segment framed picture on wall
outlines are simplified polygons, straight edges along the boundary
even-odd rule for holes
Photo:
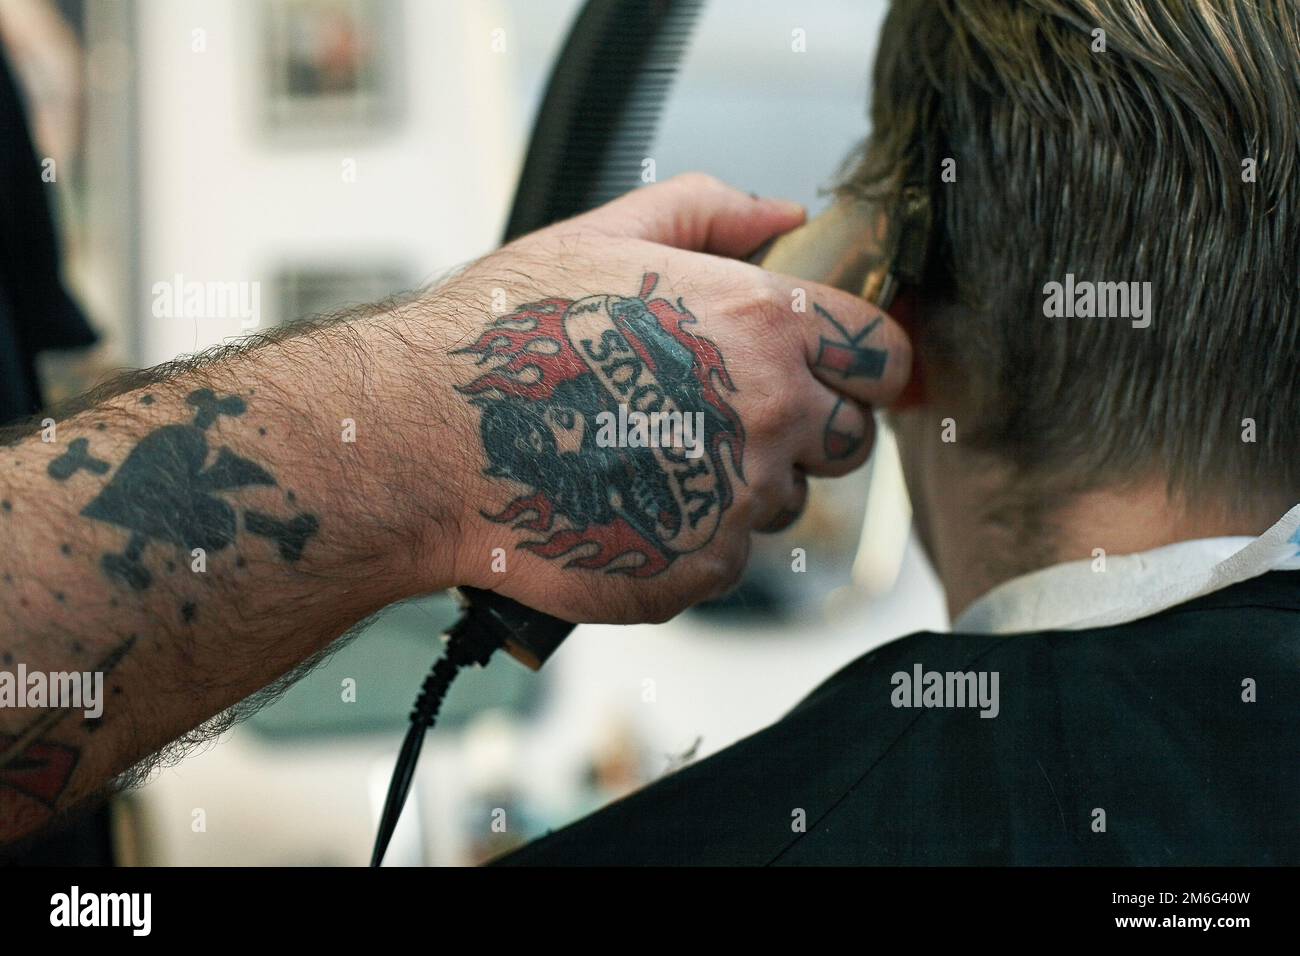
[[[381,264],[359,267],[315,263],[286,265],[274,273],[275,322],[283,324],[334,313],[352,307],[376,302],[409,289],[412,284],[409,271],[395,264]]]
[[[269,135],[286,138],[343,136],[378,131],[396,124],[401,114],[399,4],[394,0],[261,0],[263,16],[262,96],[264,124]]]

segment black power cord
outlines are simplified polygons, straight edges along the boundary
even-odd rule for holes
[[[370,863],[371,867],[379,867],[390,842],[407,797],[426,732],[434,725],[444,699],[452,683],[461,670],[470,665],[485,666],[497,650],[504,647],[513,656],[534,670],[539,669],[576,625],[543,614],[493,592],[466,587],[458,589],[463,607],[460,617],[445,634],[446,648],[423,683],[410,715],[410,724],[397,759],[384,806]]]
[[[370,863],[371,868],[380,865],[398,821],[409,791],[426,732],[435,722],[445,696],[459,671],[470,664],[485,665],[499,646],[491,632],[475,627],[475,617],[472,606],[467,608],[447,635],[446,649],[424,681],[410,715],[410,723],[397,760],[387,795]]]

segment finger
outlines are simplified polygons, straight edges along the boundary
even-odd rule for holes
[[[830,287],[785,276],[774,276],[785,302],[790,302],[790,321],[800,323],[808,365],[819,381],[843,396],[873,407],[887,407],[898,399],[911,375],[912,349],[907,334],[894,319],[862,298]]]
[[[847,474],[862,465],[870,454],[875,434],[875,423],[870,411],[857,402],[814,382],[816,398],[809,402],[806,414],[806,427],[801,428],[794,456],[795,463],[812,475],[836,477]]]
[[[806,473],[796,465],[790,472],[790,481],[779,508],[772,517],[756,529],[760,533],[778,533],[785,530],[792,525],[800,518],[806,507],[808,499],[808,482]]]
[[[690,173],[650,186],[637,189],[573,221],[609,235],[642,239],[682,249],[736,258],[746,257],[767,241],[802,224],[806,215],[803,206],[789,201],[759,198],[729,186],[713,177],[698,173]]]

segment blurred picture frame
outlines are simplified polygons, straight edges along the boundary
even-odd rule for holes
[[[397,126],[402,114],[400,5],[394,0],[261,0],[262,73],[262,118],[265,135],[274,140],[344,138],[357,133],[373,133]]]
[[[291,324],[298,321],[328,315],[351,307],[377,302],[410,289],[412,285],[410,270],[395,262],[382,262],[364,265],[345,265],[326,262],[296,262],[282,265],[273,272],[274,306],[274,321],[278,324]]]

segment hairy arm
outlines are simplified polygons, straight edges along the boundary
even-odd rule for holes
[[[868,407],[893,401],[907,380],[911,350],[901,327],[855,296],[732,261],[803,220],[798,206],[755,198],[698,174],[639,189],[610,204],[528,236],[475,263],[433,294],[130,377],[55,422],[0,446],[0,843],[29,832],[152,754],[292,670],[368,615],[395,600],[455,585],[485,587],[570,621],[632,623],[663,620],[734,585],[747,559],[750,533],[789,525],[807,500],[807,475],[843,475],[866,460],[873,426]],[[14,676],[80,674],[97,700],[60,708],[14,700]],[[679,434],[616,433],[610,423],[658,412],[677,418]],[[808,298],[813,314],[791,307]]]
[[[57,421],[37,422],[0,449],[0,842],[13,840],[98,790],[117,775],[309,658],[367,615],[393,601],[450,585],[457,523],[442,492],[453,449],[438,402],[444,389],[430,387],[443,351],[429,340],[444,303],[436,297],[211,353],[196,361],[131,376],[107,389],[115,393]]]

